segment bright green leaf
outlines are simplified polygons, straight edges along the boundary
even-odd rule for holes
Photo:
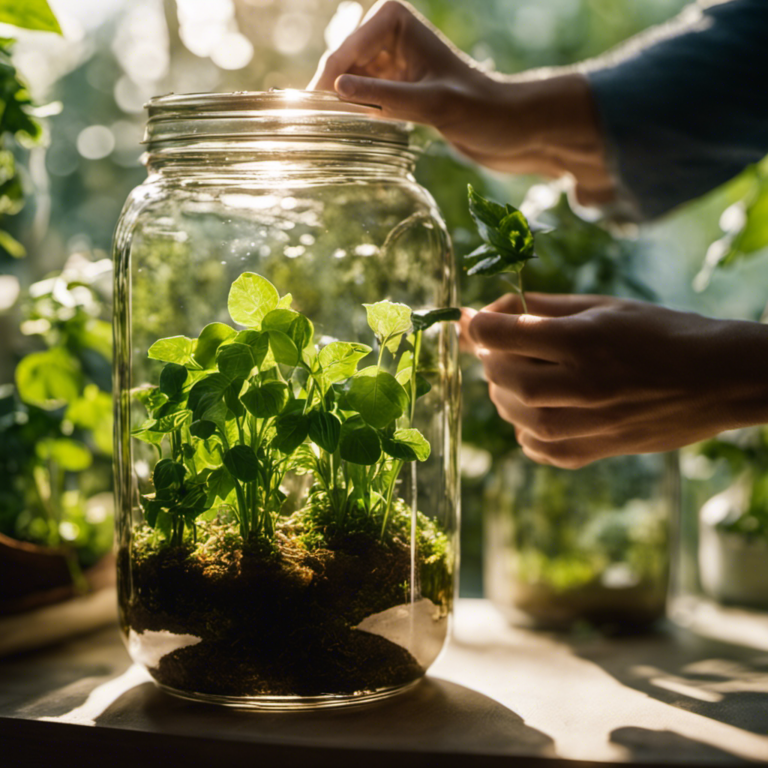
[[[299,352],[293,340],[286,334],[280,331],[270,330],[268,332],[270,349],[276,361],[291,367],[298,365],[300,358]]]
[[[237,332],[229,326],[223,323],[216,322],[205,326],[198,337],[193,354],[195,360],[203,369],[213,368],[215,364],[216,354],[221,344],[231,339],[235,336]]]
[[[412,325],[411,320],[412,312],[410,308],[404,304],[387,301],[381,301],[374,304],[364,304],[367,314],[368,323],[379,342],[387,347],[391,353],[395,353],[403,335],[411,330]]]
[[[392,437],[381,436],[381,441],[384,451],[395,458],[405,461],[426,461],[429,457],[431,450],[430,444],[418,430],[412,428],[396,430]]]
[[[36,442],[35,449],[38,457],[45,461],[54,461],[63,471],[79,472],[88,468],[92,462],[92,456],[86,445],[81,442],[67,438],[47,438]]]
[[[192,354],[195,348],[196,340],[183,336],[175,336],[158,340],[148,349],[148,357],[152,359],[184,365],[189,365],[192,361]]]
[[[381,370],[376,366],[371,366],[357,373],[351,380],[349,389],[346,395],[346,400],[350,407],[359,413],[368,424],[379,429],[383,429],[395,419],[401,416],[408,406],[408,395],[393,375]]]
[[[62,35],[62,30],[55,16],[51,10],[46,0],[0,0],[0,23],[5,23],[21,28],[40,31],[52,32]]]
[[[232,285],[228,297],[228,310],[234,322],[250,328],[259,329],[262,321],[266,315],[277,307],[279,299],[278,293],[274,286],[266,279],[254,273],[247,272],[239,276]]]
[[[356,372],[358,362],[372,351],[369,346],[363,344],[335,341],[330,343],[321,350],[318,356],[318,362],[322,370],[320,378],[321,386],[324,394],[332,384],[353,376]]]
[[[21,399],[26,403],[50,410],[58,408],[79,398],[82,378],[78,361],[63,347],[55,347],[48,350],[29,354],[20,361],[16,368],[15,375],[17,390]]]

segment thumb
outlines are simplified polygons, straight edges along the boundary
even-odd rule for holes
[[[337,92],[342,99],[362,104],[380,106],[384,116],[433,125],[433,118],[439,110],[443,89],[438,84],[407,83],[376,78],[344,74],[337,78],[334,85]]]

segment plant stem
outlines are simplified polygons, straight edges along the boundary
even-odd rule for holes
[[[393,497],[396,483],[404,462],[401,460],[396,460],[394,466],[394,470],[387,493],[385,511],[382,524],[381,533],[381,539],[384,539],[390,516]]]
[[[416,379],[420,354],[422,339],[422,331],[418,331],[415,335],[411,377],[410,379],[411,399],[410,408],[409,427],[413,426],[415,414],[417,383]]]

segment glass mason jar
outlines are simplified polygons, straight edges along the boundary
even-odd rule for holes
[[[677,505],[678,471],[676,454],[653,454],[605,459],[578,470],[564,470],[534,463],[517,451],[499,462],[486,491],[484,502],[484,573],[486,594],[511,621],[548,628],[565,628],[580,619],[616,631],[642,629],[664,615],[669,571],[669,530]]]
[[[117,512],[120,619],[130,653],[164,689],[181,696],[236,706],[287,708],[338,705],[388,696],[418,681],[443,647],[453,600],[458,494],[457,462],[460,388],[457,351],[454,268],[447,231],[431,196],[413,180],[414,153],[406,124],[372,118],[369,111],[320,92],[282,92],[166,96],[151,100],[146,134],[148,179],[129,196],[116,235],[115,341]]]
[[[727,432],[684,451],[682,456],[683,502],[671,598],[670,615],[677,623],[702,635],[768,651],[768,427],[760,426]]]

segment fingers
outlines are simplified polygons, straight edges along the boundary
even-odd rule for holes
[[[464,307],[461,311],[462,314],[459,323],[459,329],[460,333],[459,338],[460,347],[461,351],[471,354],[477,354],[477,346],[473,340],[469,332],[469,326],[477,311],[473,309]]]
[[[598,408],[546,407],[532,407],[524,404],[514,393],[495,384],[489,383],[489,395],[501,417],[518,428],[543,441],[555,441],[583,437],[611,434],[625,422],[624,414],[617,413],[612,409]]]
[[[581,388],[565,370],[563,366],[522,356],[480,350],[478,355],[482,363],[487,380],[501,388],[511,391],[520,402],[531,407],[561,407],[584,406],[588,401],[586,396],[582,395]]]
[[[487,350],[557,362],[568,359],[571,340],[566,321],[555,318],[540,317],[535,315],[515,315],[491,311],[481,311],[474,316],[469,324],[469,334],[476,345]]]
[[[568,294],[547,294],[531,292],[526,292],[526,302],[529,313],[546,317],[563,317],[585,311],[600,306],[605,306],[617,302],[612,297],[597,295],[580,294],[576,295]],[[487,311],[511,314],[519,314],[523,312],[520,296],[513,293],[507,293],[483,309]]]
[[[321,59],[315,75],[307,86],[308,90],[321,90],[332,91],[337,77],[352,68],[365,66],[377,57],[382,50],[392,43],[397,27],[401,22],[400,12],[397,8],[397,3],[386,2],[378,4],[372,8],[366,20],[334,51],[326,53]]]
[[[433,123],[433,116],[439,113],[444,93],[442,87],[435,83],[424,84],[400,82],[347,74],[343,74],[336,80],[334,87],[342,99],[365,105],[373,105],[381,107],[383,116],[404,120],[429,124]]]

